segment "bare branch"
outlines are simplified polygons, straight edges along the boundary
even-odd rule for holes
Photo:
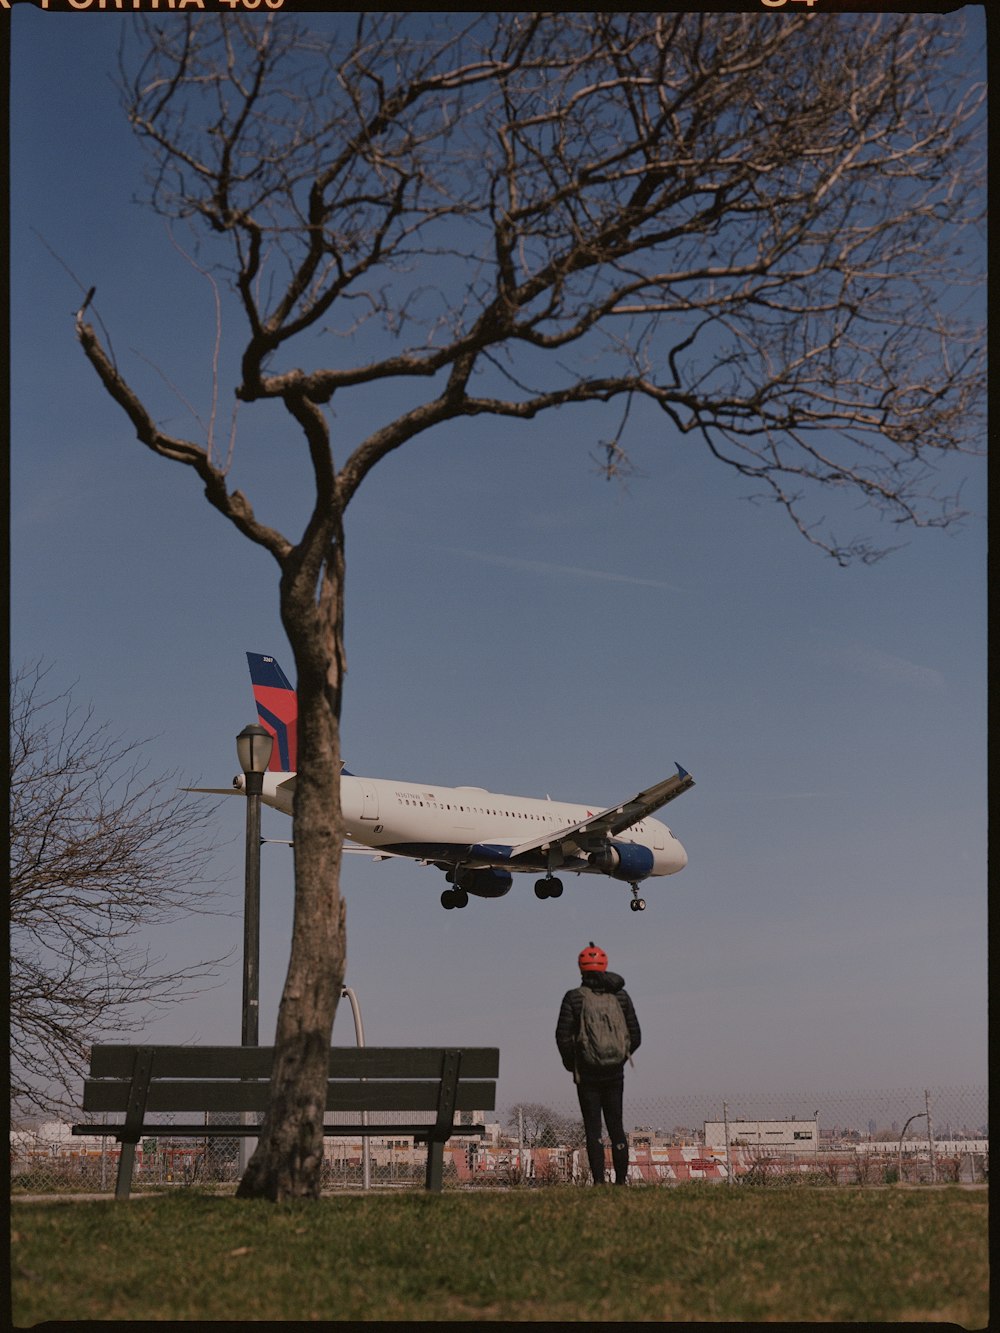
[[[137,938],[147,927],[223,911],[206,870],[213,808],[168,788],[170,778],[149,776],[138,742],[122,741],[88,712],[73,708],[67,695],[48,696],[43,689],[47,669],[35,664],[12,674],[10,706],[10,890],[12,1095],[19,1108],[49,1111],[76,1103],[74,1081],[81,1075],[89,1045],[97,1039],[139,1026],[152,1010],[199,992],[212,984],[229,955],[185,967],[163,966]]]
[[[241,491],[229,492],[224,471],[212,464],[207,449],[192,442],[171,436],[159,430],[143,403],[109,359],[90,324],[85,321],[81,310],[76,323],[77,335],[85,354],[97,372],[106,390],[122,407],[132,422],[138,439],[156,454],[191,467],[203,481],[207,499],[250,539],[271,552],[280,563],[285,559],[291,544],[274,530],[258,522],[251,506]]]
[[[232,245],[232,276],[249,324],[238,397],[326,403],[336,393],[384,379],[445,380],[440,396],[408,418],[379,424],[344,468],[343,502],[383,453],[449,416],[490,412],[523,419],[559,405],[641,392],[657,401],[676,430],[702,435],[718,458],[757,478],[774,477],[789,515],[832,475],[892,509],[888,472],[900,480],[898,519],[940,522],[934,501],[924,518],[900,466],[925,480],[928,453],[979,448],[983,373],[982,338],[953,295],[980,275],[962,267],[960,234],[978,223],[982,88],[949,88],[946,70],[954,42],[942,20],[913,16],[794,18],[775,25],[760,15],[478,15],[440,34],[399,14],[366,15],[328,40],[296,26],[186,23],[183,32],[157,32],[154,48],[129,90],[131,120],[155,151],[154,202],[165,211],[202,218]],[[321,324],[376,354],[344,357],[312,369],[272,368],[276,352]],[[287,270],[266,310],[257,305],[267,237]],[[391,341],[416,332],[399,351],[360,337],[353,307],[360,300]],[[606,368],[590,378],[538,355],[571,349]],[[836,459],[815,460],[807,439],[832,432],[839,443]],[[467,392],[474,376],[503,379],[507,396]],[[784,475],[803,483],[794,499],[780,484]],[[419,286],[409,275],[424,271],[439,281]]]

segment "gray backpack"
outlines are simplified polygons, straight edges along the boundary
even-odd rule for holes
[[[576,1047],[578,1064],[591,1068],[611,1070],[621,1066],[630,1055],[630,1039],[622,1007],[614,994],[607,992],[599,992],[581,986],[582,1004]]]

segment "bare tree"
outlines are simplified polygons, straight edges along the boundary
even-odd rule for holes
[[[585,1143],[585,1133],[582,1119],[577,1115],[566,1116],[542,1103],[518,1103],[508,1111],[507,1126],[509,1131],[523,1134],[524,1147],[582,1147]]]
[[[150,778],[141,760],[141,743],[121,741],[87,711],[74,710],[67,695],[49,696],[43,690],[47,670],[36,664],[12,674],[10,697],[10,990],[12,1110],[54,1114],[78,1104],[78,1080],[94,1040],[138,1027],[149,1012],[205,988],[223,959],[163,970],[137,937],[149,926],[180,920],[210,910],[211,881],[206,875],[212,809],[166,789],[167,778]]]
[[[813,498],[834,489],[858,496],[897,525],[942,526],[955,520],[958,506],[933,488],[934,458],[979,445],[983,355],[977,312],[983,91],[955,66],[960,18],[603,12],[368,13],[279,21],[233,17],[144,23],[139,54],[122,53],[123,98],[134,130],[151,152],[150,206],[193,229],[203,270],[223,276],[244,322],[237,401],[281,403],[310,456],[316,492],[304,530],[290,538],[267,526],[228,478],[230,455],[216,449],[211,427],[192,440],[163,430],[81,308],[76,329],[85,354],[147,448],[193,469],[212,505],[279,564],[281,615],[297,664],[301,738],[294,814],[296,913],[289,970],[279,1012],[271,1107],[240,1193],[274,1198],[318,1192],[327,1043],[345,966],[344,910],[340,895],[339,723],[343,683],[344,510],[371,469],[390,452],[446,421],[489,414],[521,421],[569,404],[621,402],[621,431],[599,444],[609,477],[629,470],[628,407],[645,399],[663,411],[663,446],[693,438],[780,504],[805,536],[843,563],[880,554],[866,539],[842,539],[809,517]],[[363,439],[341,438],[330,402],[392,384],[377,402],[394,404]]]

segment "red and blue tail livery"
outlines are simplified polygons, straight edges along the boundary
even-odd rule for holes
[[[247,652],[247,656],[259,721],[272,734],[275,742],[269,767],[270,771],[289,773],[297,771],[297,701],[296,692],[273,657]]]

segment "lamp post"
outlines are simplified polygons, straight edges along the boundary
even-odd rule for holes
[[[359,1004],[355,993],[351,987],[344,985],[340,996],[349,1000],[353,1014],[357,1047],[362,1050],[365,1045],[364,1033]],[[362,1142],[363,1188],[367,1191],[370,1187],[370,1151],[368,1135],[363,1135]],[[368,1115],[367,1111],[361,1111],[361,1125],[368,1125]]]
[[[899,1184],[903,1184],[902,1169],[902,1146],[906,1131],[913,1120],[924,1117],[928,1113],[927,1112],[915,1113],[909,1117],[903,1126],[900,1136],[898,1148],[897,1165],[897,1180]]]
[[[237,736],[237,754],[245,779],[246,813],[245,890],[242,1016],[241,1046],[257,1046],[259,1030],[259,943],[260,895],[261,798],[264,774],[270,761],[273,738],[265,728],[257,724],[250,724]]]
[[[259,1043],[259,983],[261,800],[263,777],[270,761],[273,743],[272,735],[260,724],[250,724],[237,736],[237,755],[245,778],[246,817],[244,936],[241,1046],[256,1047]],[[240,1142],[239,1167],[242,1177],[252,1151],[252,1142],[241,1135]],[[241,1118],[245,1124],[250,1122],[250,1113],[244,1113]]]

